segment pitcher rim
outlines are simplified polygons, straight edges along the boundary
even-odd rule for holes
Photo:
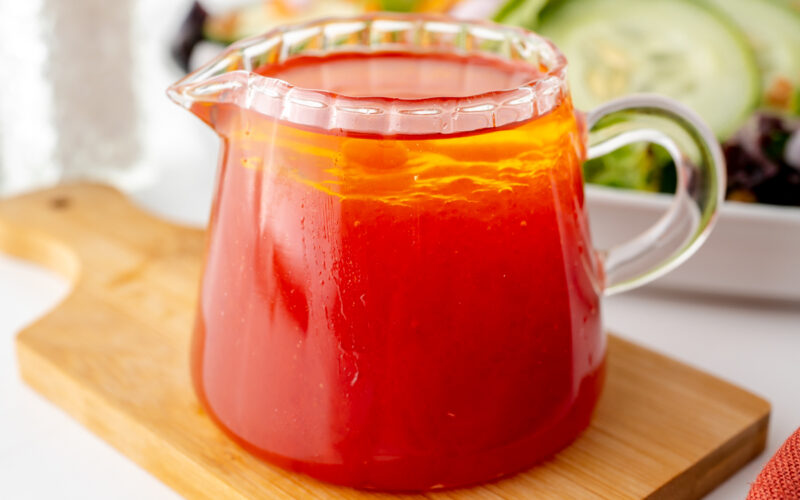
[[[327,17],[300,23],[284,25],[233,43],[217,56],[171,85],[167,90],[169,97],[178,104],[190,109],[195,102],[228,103],[298,125],[346,132],[390,135],[455,134],[503,127],[547,114],[567,98],[566,57],[548,38],[522,28],[502,25],[484,20],[463,20],[444,15],[393,13],[370,13],[357,16]],[[254,68],[281,64],[297,56],[351,53],[377,54],[389,53],[465,55],[487,54],[497,59],[522,62],[535,68],[539,74],[516,87],[500,88],[463,96],[445,96],[405,97],[351,95],[330,90],[301,87],[275,76],[265,76],[256,72]],[[350,27],[343,35],[356,36],[355,43],[331,44],[331,39],[336,42],[332,27]],[[454,45],[427,46],[419,42],[426,37],[453,36]],[[413,35],[413,40],[398,43],[380,41],[380,36]],[[289,36],[297,33],[308,35],[293,46]],[[500,53],[480,49],[478,41]],[[296,48],[303,43],[311,44],[312,49]]]

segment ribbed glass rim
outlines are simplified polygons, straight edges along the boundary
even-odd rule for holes
[[[523,29],[480,20],[468,21],[435,15],[376,13],[353,17],[332,17],[282,27],[234,43],[218,56],[169,87],[168,94],[173,101],[188,108],[197,103],[227,103],[300,125],[344,132],[413,135],[437,133],[452,134],[499,127],[531,119],[546,114],[560,104],[567,95],[566,58],[548,39]],[[539,76],[513,88],[500,88],[473,95],[454,97],[447,96],[416,98],[368,96],[352,96],[322,89],[301,88],[281,79],[256,73],[254,69],[279,64],[298,56],[344,53],[384,53],[480,55],[530,64],[539,72]]]

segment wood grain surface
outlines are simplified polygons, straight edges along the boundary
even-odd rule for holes
[[[75,184],[0,201],[0,250],[41,264],[69,278],[75,284],[72,293],[57,308],[19,334],[16,344],[23,380],[125,454],[186,497],[210,499],[299,498],[353,499],[397,497],[332,486],[279,469],[252,457],[222,434],[202,411],[193,393],[189,381],[188,348],[204,240],[202,231],[175,226],[141,212],[115,190],[95,185]],[[770,409],[766,401],[719,379],[611,335],[606,388],[591,426],[574,444],[540,466],[510,478],[473,488],[430,493],[420,497],[440,499],[488,499],[511,498],[564,499],[604,498],[615,499],[689,499],[701,497],[759,453],[764,447]]]

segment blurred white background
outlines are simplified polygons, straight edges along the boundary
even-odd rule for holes
[[[165,98],[165,88],[184,74],[169,57],[168,46],[191,3],[182,1],[136,0],[69,0],[31,0],[21,1],[1,0],[0,5],[0,63],[4,69],[0,106],[0,194],[5,195],[53,184],[58,181],[86,178],[110,182],[167,215],[195,224],[205,223],[216,161],[217,144],[215,135],[194,117]]]

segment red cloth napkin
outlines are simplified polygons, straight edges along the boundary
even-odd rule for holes
[[[800,500],[800,429],[798,429],[782,446],[770,460],[752,485],[747,500]]]

